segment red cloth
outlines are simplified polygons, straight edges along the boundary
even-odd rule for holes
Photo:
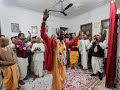
[[[106,87],[112,88],[113,87],[114,87],[115,83],[114,80],[115,82],[116,67],[116,60],[117,46],[117,26],[118,18],[116,14],[117,10],[116,6],[116,2],[113,2],[116,0],[111,0],[110,5],[110,25],[109,34],[108,49],[107,63],[106,70]]]
[[[79,48],[77,47],[73,47],[73,46],[77,46],[78,45],[78,41],[77,38],[74,42],[74,43],[71,48],[69,49],[72,51],[79,51]]]
[[[53,52],[54,49],[57,45],[56,41],[56,37],[48,37],[48,35],[46,33],[46,27],[45,29],[46,24],[44,23],[42,23],[41,28],[41,36],[43,39],[45,43],[45,59],[44,66],[45,70],[51,71],[53,66],[53,56],[54,56],[53,54],[54,50]]]
[[[56,37],[48,37],[48,35],[46,33],[46,27],[45,29],[46,24],[43,22],[41,26],[41,36],[43,39],[45,43],[45,57],[44,66],[45,70],[51,71],[53,66],[53,60],[54,54],[53,51],[54,53],[54,48],[58,47],[57,46]],[[78,37],[80,36],[76,37],[74,40],[67,42],[65,42],[66,48],[66,50],[69,50],[67,49],[73,45],[75,40],[77,39],[78,41]]]
[[[16,40],[15,43],[16,50],[17,56],[17,57],[26,58],[28,57],[27,52],[27,48],[25,46],[24,42],[20,40]]]

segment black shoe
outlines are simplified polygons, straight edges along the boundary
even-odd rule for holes
[[[102,80],[102,73],[99,72],[99,79]]]
[[[92,74],[89,76],[96,76],[96,74]]]

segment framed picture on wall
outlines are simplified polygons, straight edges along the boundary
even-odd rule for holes
[[[34,34],[38,34],[38,27],[36,26],[31,26],[32,32]]]
[[[103,19],[105,20],[101,20],[101,31],[104,37],[104,40],[105,38],[108,42],[108,35],[110,23],[109,19]]]
[[[89,37],[87,38],[91,40],[92,38],[92,23],[86,23],[88,24],[84,24],[80,26],[81,31],[82,33],[87,35]]]
[[[21,32],[20,31],[19,24],[17,23],[11,23],[11,31],[17,33]]]
[[[109,19],[103,19],[105,20],[101,20],[101,27],[105,29],[108,29],[109,27],[109,22],[110,24]]]

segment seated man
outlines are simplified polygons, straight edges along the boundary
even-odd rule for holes
[[[9,42],[9,40],[7,38],[3,37],[1,38],[0,39],[0,47],[1,45],[0,50],[0,62],[1,68],[3,75],[4,79],[3,77],[3,85],[5,89],[6,87],[6,90],[16,90],[18,87],[19,76],[19,72],[18,67],[16,63],[16,58],[14,54],[14,53],[11,48],[7,47],[7,46]]]

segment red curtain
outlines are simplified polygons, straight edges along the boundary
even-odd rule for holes
[[[111,0],[110,3],[110,26],[109,33],[108,48],[108,55],[107,59],[106,74],[106,87],[112,88],[115,86],[115,82],[114,84],[115,80],[116,68],[116,61],[117,47],[117,30],[118,16],[116,15],[117,11],[116,2],[115,0]]]

